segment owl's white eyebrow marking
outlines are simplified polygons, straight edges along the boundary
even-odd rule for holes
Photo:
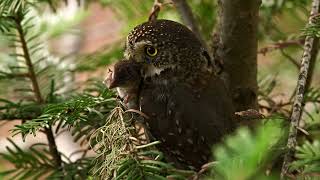
[[[148,65],[144,73],[144,77],[146,78],[148,77],[152,77],[156,75],[160,75],[161,72],[167,69],[172,69],[176,66],[168,66],[160,68],[156,67],[153,65]]]
[[[140,41],[133,44],[134,46],[132,50],[131,47],[129,44],[129,39],[127,35],[127,39],[126,44],[127,44],[126,49],[124,53],[124,57],[127,59],[130,59],[130,57],[135,55],[136,54],[137,54],[141,53],[142,50],[145,45],[152,45],[152,42],[150,41]]]
[[[130,52],[129,51],[131,50],[126,49],[124,53],[125,60],[126,58],[127,60],[130,59]]]
[[[138,41],[140,42],[136,42],[134,45],[134,50],[136,50],[142,47],[143,46],[148,45],[152,45],[152,42],[150,41]]]
[[[152,77],[156,75],[158,75],[165,69],[156,67],[153,65],[149,65],[146,69],[144,73],[144,77],[146,78],[148,77]]]

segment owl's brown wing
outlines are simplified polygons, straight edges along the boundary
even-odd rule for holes
[[[158,83],[161,79],[155,80],[146,85],[142,88],[140,104],[143,112],[150,116],[148,123],[151,133],[155,138],[162,141],[159,147],[167,156],[169,160],[177,164],[181,167],[186,165],[193,166],[198,169],[209,160],[211,153],[211,149],[212,145],[220,141],[223,136],[231,132],[234,128],[235,124],[232,119],[234,111],[232,104],[222,81],[218,78],[213,77],[209,81],[207,85],[197,92],[189,85],[183,82],[168,82],[163,84]],[[198,86],[195,83],[193,87]]]

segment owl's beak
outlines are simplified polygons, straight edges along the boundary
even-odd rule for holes
[[[147,64],[152,64],[152,60],[148,58],[146,58],[145,61]]]

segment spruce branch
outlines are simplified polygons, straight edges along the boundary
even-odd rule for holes
[[[29,73],[29,77],[32,83],[34,94],[38,103],[40,104],[44,103],[44,101],[42,97],[39,85],[37,79],[34,69],[33,65],[27,44],[25,37],[24,31],[22,25],[22,19],[21,19],[18,17],[13,17],[13,18],[15,22],[16,26],[22,47],[23,52],[23,56],[25,59],[26,64],[28,68]]]
[[[281,172],[281,178],[283,179],[288,173],[289,168],[290,164],[293,160],[293,158],[297,144],[297,133],[299,124],[303,110],[304,96],[307,84],[307,81],[310,69],[310,62],[312,58],[312,51],[314,51],[314,48],[317,48],[316,44],[318,40],[317,41],[317,37],[307,36],[305,40],[304,49],[298,81],[296,89],[297,89],[293,106],[292,108],[291,121],[288,139],[287,146],[288,149],[285,155],[283,164]],[[313,0],[312,4],[311,13],[308,24],[311,25],[315,23],[313,16],[319,13],[320,7],[320,0]]]
[[[296,153],[297,161],[293,162],[290,168],[293,169],[303,169],[303,170],[300,176],[304,177],[307,176],[312,177],[314,174],[311,173],[318,173],[320,170],[320,160],[319,162],[320,156],[320,143],[319,139],[312,142],[306,141],[301,145],[296,148]]]
[[[43,108],[43,107],[44,106],[33,103],[29,103],[17,102],[19,103],[12,102],[8,100],[2,99],[0,97],[0,103],[4,104],[2,105],[0,105],[0,111],[1,109],[0,116],[0,121],[16,120],[19,119],[24,120],[29,119],[33,119],[41,115]]]
[[[46,145],[38,143],[33,145],[29,147],[27,151],[23,150],[16,144],[10,139],[8,139],[11,145],[10,147],[6,147],[8,153],[0,153],[0,157],[15,165],[16,168],[5,171],[0,172],[0,176],[2,175],[7,176],[11,175],[11,179],[17,179],[21,180],[26,179],[38,179],[46,174],[50,172],[58,171],[52,162],[48,157],[49,153],[45,149]]]
[[[223,143],[215,146],[213,151],[216,162],[211,169],[213,175],[210,179],[236,180],[239,179],[274,179],[272,178],[266,178],[265,173],[268,165],[281,154],[282,148],[285,143],[285,137],[287,133],[284,127],[284,117],[271,117],[266,119],[258,125],[254,131],[250,130],[245,127],[239,128],[234,135],[230,135]]]
[[[22,48],[23,52],[23,56],[25,60],[26,64],[28,68],[29,77],[31,81],[35,97],[38,104],[43,104],[44,100],[41,93],[36,74],[34,69],[26,39],[24,29],[22,23],[23,17],[16,15],[18,16],[13,16],[12,19],[14,20]],[[54,159],[57,169],[61,169],[62,167],[62,162],[61,157],[57,149],[57,147],[51,127],[50,125],[49,127],[45,127],[45,134],[46,134],[49,146],[49,149]]]
[[[59,121],[60,121],[57,128],[66,126],[75,128],[79,132],[81,137],[86,135],[79,129],[77,129],[88,125],[93,127],[100,121],[104,120],[104,115],[109,113],[110,109],[114,108],[115,104],[115,99],[111,97],[113,95],[110,93],[103,96],[98,97],[87,95],[80,95],[64,102],[55,104],[49,105],[42,110],[42,114],[33,119],[28,121],[20,126],[16,126],[12,131],[15,135],[21,133],[24,137],[28,134],[33,133],[37,131],[42,127],[46,127]]]

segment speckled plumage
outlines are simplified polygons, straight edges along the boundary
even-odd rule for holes
[[[213,67],[210,58],[198,39],[195,36],[188,28],[176,22],[167,20],[158,20],[153,22],[147,22],[137,26],[130,33],[127,38],[125,55],[128,59],[131,58],[144,63],[148,62],[157,68],[161,69],[171,68],[175,68],[180,71],[181,75],[194,71],[194,72],[207,71],[211,72]],[[147,45],[151,45],[159,50],[157,57],[149,57],[143,53],[143,48]]]
[[[229,96],[222,80],[215,76],[211,60],[208,54],[194,34],[186,27],[176,22],[165,20],[156,20],[158,21],[144,23],[138,26],[128,35],[126,45],[125,58],[134,62],[142,63],[143,83],[139,91],[140,96],[139,103],[142,112],[151,117],[146,121],[152,135],[158,140],[162,142],[159,146],[160,150],[164,152],[169,161],[174,162],[177,166],[185,168],[185,167],[192,166],[198,169],[211,158],[211,146],[220,141],[223,136],[231,132],[235,125],[232,119],[234,110]],[[154,56],[149,56],[144,49],[149,46],[155,47],[158,53]]]

